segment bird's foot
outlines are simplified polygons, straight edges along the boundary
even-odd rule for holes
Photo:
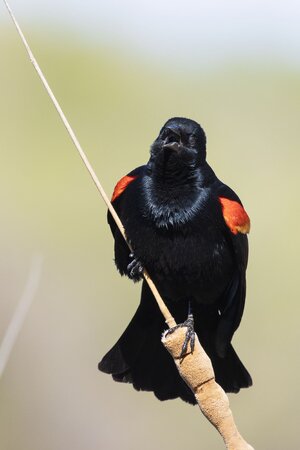
[[[179,328],[186,327],[187,329],[184,342],[182,348],[180,356],[180,358],[182,358],[187,354],[188,344],[190,344],[190,349],[192,354],[193,353],[195,345],[195,338],[194,323],[194,319],[192,314],[189,314],[187,320],[184,322],[173,327],[166,331],[165,335],[167,336],[167,335],[171,334],[176,330]]]
[[[127,269],[129,278],[133,280],[135,282],[140,281],[142,277],[142,275],[144,268],[141,262],[136,258],[135,257],[133,253],[130,253],[129,257],[134,259],[128,264]]]

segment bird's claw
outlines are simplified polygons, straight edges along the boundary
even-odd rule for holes
[[[167,336],[167,335],[171,334],[176,330],[179,328],[186,327],[187,329],[184,342],[181,351],[180,358],[183,358],[187,353],[188,348],[188,344],[190,344],[190,349],[192,354],[193,353],[195,346],[195,338],[194,323],[194,319],[192,314],[189,314],[187,320],[184,322],[173,327],[166,331],[165,335]]]
[[[128,264],[127,269],[129,278],[136,282],[137,281],[139,281],[142,277],[142,275],[144,268],[141,262],[136,258],[135,258],[133,253],[130,253],[129,257],[134,259]]]

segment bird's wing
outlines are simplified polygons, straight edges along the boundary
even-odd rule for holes
[[[142,175],[144,166],[142,166],[135,169],[120,179],[115,186],[111,199],[112,204],[116,211],[119,216],[122,214],[126,201],[126,191],[129,186],[138,178]],[[107,219],[109,224],[112,232],[113,236],[115,236],[115,232],[117,228],[116,224],[114,220],[109,211],[108,210]]]
[[[246,292],[246,271],[248,259],[248,243],[247,234],[250,229],[250,220],[238,196],[227,186],[220,182],[217,190],[220,207],[224,222],[224,232],[234,255],[235,265],[234,273],[231,281],[222,299],[220,309],[220,318],[217,330],[216,341],[217,349],[221,357],[225,354],[234,333],[240,323],[243,314]]]
[[[126,232],[126,218],[129,209],[134,206],[135,196],[134,190],[136,182],[144,174],[144,166],[140,166],[119,180],[114,189],[111,201],[124,226]],[[115,222],[110,212],[108,210],[107,216],[107,220],[111,229],[111,231],[115,241],[115,262],[119,271],[122,275],[127,273],[126,272],[127,267],[130,262],[129,254],[130,252],[128,247]]]

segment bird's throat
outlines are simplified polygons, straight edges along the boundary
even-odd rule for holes
[[[178,227],[182,226],[192,219],[199,210],[199,208],[203,207],[208,194],[206,189],[201,188],[198,177],[185,177],[175,178],[150,176],[145,178],[144,188],[145,204],[145,208],[144,215],[148,217],[155,223],[158,228],[163,228]]]

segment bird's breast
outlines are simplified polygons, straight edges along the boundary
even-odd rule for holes
[[[145,226],[140,228],[132,241],[135,245],[135,252],[145,266],[164,297],[170,297],[174,300],[191,296],[200,298],[203,303],[213,302],[225,289],[231,279],[233,268],[233,258],[225,236],[215,223],[204,219],[185,224],[181,228],[171,227],[162,229],[146,222]]]

